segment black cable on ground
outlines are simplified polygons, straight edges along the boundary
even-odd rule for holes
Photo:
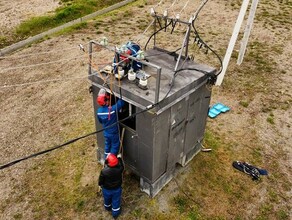
[[[37,156],[50,152],[65,146],[73,143],[79,140],[83,139],[87,137],[98,133],[103,131],[108,128],[115,126],[115,125],[124,121],[131,118],[136,117],[136,115],[143,113],[155,107],[159,103],[155,103],[146,107],[146,109],[144,109],[129,116],[119,121],[118,121],[111,125],[104,128],[90,133],[76,138],[68,141],[60,145],[35,153],[30,155],[7,163],[0,166],[0,170],[7,168],[20,162]]]
[[[0,166],[0,170],[7,168],[22,161],[44,154],[57,149],[70,144],[76,142],[76,141],[92,135],[97,133],[101,131],[100,129],[99,131],[93,132],[85,135],[68,141],[60,145],[58,145],[56,146],[43,151],[38,152],[22,158],[15,160]]]

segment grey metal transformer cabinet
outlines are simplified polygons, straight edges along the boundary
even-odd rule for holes
[[[143,65],[143,70],[150,76],[148,79],[148,89],[145,90],[132,83],[126,78],[119,82],[116,80],[111,84],[111,92],[108,87],[104,86],[104,81],[101,76],[89,68],[89,78],[92,82],[93,100],[96,123],[97,130],[102,129],[101,124],[97,121],[96,111],[99,106],[96,102],[97,93],[101,87],[121,98],[126,101],[126,111],[119,116],[121,120],[126,116],[136,114],[136,116],[120,123],[121,130],[125,127],[122,150],[123,152],[123,158],[128,169],[132,171],[140,177],[140,189],[153,197],[171,180],[176,169],[177,164],[184,166],[201,150],[201,143],[203,139],[210,100],[211,92],[208,83],[210,73],[214,73],[215,69],[202,64],[198,64],[189,59],[182,60],[180,63],[182,71],[174,76],[173,71],[177,61],[176,56],[160,49],[156,48],[146,51],[147,62],[142,61]],[[102,132],[97,134],[98,150],[98,158],[102,163],[104,159],[104,140]],[[146,109],[155,103],[155,107],[148,110]]]

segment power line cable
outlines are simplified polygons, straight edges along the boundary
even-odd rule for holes
[[[167,98],[168,95],[172,87],[171,85],[168,91],[163,99],[156,103],[149,105],[144,109],[138,112],[136,112],[129,116],[116,122],[111,125],[101,129],[82,136],[72,139],[60,145],[55,146],[51,148],[46,149],[46,150],[35,153],[25,157],[14,160],[0,166],[0,170],[7,168],[20,162],[37,156],[50,152],[63,147],[90,136],[96,134],[116,125],[117,124],[127,120],[135,117],[139,114],[141,114],[152,109],[158,105]],[[115,94],[112,92],[111,90],[112,94]]]
[[[159,6],[160,6],[160,4],[164,1],[162,0],[158,3],[158,4],[153,7],[155,8]]]
[[[54,61],[47,62],[34,64],[27,65],[21,66],[11,67],[3,69],[0,70],[0,74],[1,73],[12,70],[24,68],[29,68],[39,66],[52,64],[56,63],[65,62],[77,59],[84,56],[85,55],[80,55],[67,59],[62,59]],[[94,53],[90,53],[92,54],[99,53],[97,52],[92,52]]]
[[[62,59],[54,61],[53,61],[42,63],[33,64],[21,66],[11,67],[4,69],[0,70],[0,73],[6,72],[7,71],[19,69],[24,68],[29,68],[39,66],[52,64],[56,63],[65,62],[69,61],[74,60],[80,57],[81,56],[77,56],[69,59]]]
[[[174,0],[172,3],[166,10],[167,12],[170,8],[175,15],[175,13],[173,9],[172,9],[177,0]]]
[[[108,63],[95,64],[91,63],[91,68],[93,68],[96,72],[97,70],[98,73],[92,74],[81,77],[70,77],[64,78],[66,77],[60,78],[51,79],[45,80],[41,80],[32,82],[28,82],[16,84],[4,85],[0,85],[0,89],[10,88],[15,87],[27,86],[35,84],[45,83],[52,82],[62,81],[69,80],[81,79],[88,78],[88,76],[93,76],[99,74],[98,70],[99,69],[94,69],[96,67],[98,68],[98,66],[103,65],[110,64]]]
[[[180,16],[185,9],[188,5],[190,1],[191,0],[188,0],[185,4],[181,10],[178,15],[179,15],[179,18]],[[181,23],[177,24],[180,25],[180,24]]]
[[[183,12],[189,3],[190,0],[188,0],[182,9],[181,8],[180,14]]]
[[[87,76],[91,76],[96,75],[98,74],[93,74],[89,75],[81,77],[76,77],[62,78],[58,78],[45,80],[41,80],[32,82],[21,83],[17,84],[4,85],[0,85],[0,89],[10,88],[15,87],[30,86],[31,85],[45,83],[61,81],[66,81],[80,79],[84,79],[89,77]]]
[[[155,20],[154,18],[152,21],[140,36],[136,41],[138,44],[139,42],[142,38],[143,36],[153,24]],[[139,36],[138,34],[137,38]]]
[[[200,49],[204,44],[204,47],[211,51],[218,59],[220,64],[220,68],[216,75],[217,77],[222,71],[223,67],[223,63],[221,57],[211,48],[202,40],[198,32],[195,27],[195,22],[200,12],[208,1],[209,0],[204,0],[199,7],[195,13],[192,22],[192,26],[194,30],[195,36],[195,42],[199,43],[200,45]]]
[[[55,63],[61,62],[64,61],[68,61],[72,60],[76,58],[82,57],[84,55],[76,56],[72,58],[68,59],[64,59],[56,61],[54,61],[43,63],[39,63],[30,65],[20,66],[14,67],[10,67],[5,69],[1,69],[0,72],[0,73],[8,70],[12,70],[21,68],[25,68],[37,66],[50,64]],[[85,52],[84,48],[82,44],[79,44],[77,48],[84,51]],[[95,51],[97,52],[92,52],[91,54],[87,54],[90,55],[95,54],[99,52],[100,51]],[[76,47],[74,47],[75,48],[76,50]]]
[[[193,18],[193,20],[196,20],[198,16],[198,15],[202,9],[208,1],[209,0],[203,0],[200,5],[195,12]]]
[[[163,27],[162,27],[151,35],[148,39],[148,40],[145,45],[144,49],[146,50],[147,48],[148,43],[150,42],[151,38],[159,32],[166,28],[173,23],[172,19],[170,22]]]
[[[98,75],[96,74],[93,74],[82,77],[78,77],[62,78],[55,79],[43,80],[31,82],[22,83],[18,84],[4,85],[0,85],[0,89],[15,87],[27,86],[35,84],[44,83],[60,81],[70,80],[79,79],[87,78],[89,76]],[[96,66],[110,64],[108,61],[108,63],[94,64],[92,61],[90,64],[92,68],[96,67],[99,68]],[[123,60],[119,62],[114,65],[118,65],[125,61]],[[134,57],[137,53],[135,54],[128,57]],[[95,70],[98,71],[98,69]],[[96,53],[95,51],[94,53]]]
[[[66,48],[60,49],[52,50],[44,52],[39,52],[31,53],[20,55],[16,55],[6,56],[0,57],[0,60],[5,59],[14,59],[25,58],[31,56],[36,56],[44,54],[48,54],[56,52],[63,51],[72,50],[77,48],[79,48],[75,46],[73,47]]]
[[[77,57],[72,57],[74,58],[67,59],[63,59],[55,61],[48,62],[44,63],[33,64],[21,66],[11,67],[3,69],[0,70],[0,73],[6,72],[7,71],[19,69],[24,68],[29,68],[39,66],[51,64],[56,63],[68,61],[69,61],[79,58]]]

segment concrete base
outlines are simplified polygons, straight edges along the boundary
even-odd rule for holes
[[[158,179],[153,183],[148,183],[150,182],[140,176],[140,187],[141,191],[146,193],[152,198],[156,196],[162,188],[170,182],[176,174],[179,169],[179,167],[175,167],[174,169],[169,171],[164,174]],[[179,163],[180,166],[185,167],[193,158],[196,155],[201,151],[201,145],[202,144],[198,143],[185,155],[184,155],[181,161],[181,163]]]
[[[175,169],[169,172],[164,174],[157,180],[153,183],[150,183],[146,180],[141,177],[140,180],[140,187],[141,191],[147,193],[151,198],[155,197],[164,186],[173,178]]]

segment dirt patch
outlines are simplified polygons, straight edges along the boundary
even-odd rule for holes
[[[221,102],[231,107],[231,111],[207,122],[208,130],[218,142],[210,143],[211,153],[200,153],[192,162],[186,170],[177,176],[177,184],[172,180],[155,199],[150,199],[139,191],[137,180],[128,174],[125,178],[123,207],[124,211],[122,218],[127,219],[172,219],[197,217],[202,219],[206,218],[247,219],[261,218],[266,219],[288,219],[292,216],[291,209],[291,163],[292,159],[291,136],[291,100],[291,40],[281,34],[287,23],[275,27],[274,20],[260,19],[263,12],[271,10],[269,2],[262,2],[259,6],[256,20],[250,41],[255,46],[258,42],[272,47],[261,47],[262,52],[253,56],[254,50],[249,46],[244,62],[240,67],[236,66],[236,57],[232,59],[222,88],[213,87],[212,103]],[[139,1],[134,6],[122,9],[108,16],[89,22],[87,28],[66,35],[53,37],[45,41],[30,46],[0,60],[0,108],[2,112],[0,119],[0,159],[1,164],[39,151],[95,130],[92,105],[92,96],[87,92],[90,85],[87,81],[87,55],[77,47],[82,43],[86,49],[90,39],[99,39],[104,36],[108,37],[112,45],[119,45],[142,34],[151,19],[148,15],[151,7],[156,5],[158,1],[147,1],[147,5]],[[94,137],[63,150],[59,150],[48,155],[25,161],[0,172],[0,219],[54,219],[71,218],[92,219],[110,217],[102,210],[102,200],[100,195],[96,196],[97,188],[96,181],[100,166],[95,163],[96,142]],[[234,23],[238,14],[239,6],[219,1],[210,1],[201,13],[197,21],[198,29],[209,44],[223,56],[231,35]],[[271,175],[257,183],[252,182],[248,177],[233,170],[231,166],[232,160],[241,160],[252,162],[267,169]],[[32,16],[53,10],[59,3],[54,1],[43,3],[36,1],[22,1],[18,6],[37,4],[21,16],[12,16],[2,20],[13,26],[21,22],[24,16]],[[217,61],[194,46],[191,50],[196,60],[210,63],[217,67]],[[162,5],[157,7],[157,11],[167,8],[174,14],[181,10],[187,1],[180,1],[172,6],[172,1],[163,1]],[[171,36],[171,41],[163,41],[162,45],[177,48],[181,46],[181,35]],[[270,65],[258,66],[262,56],[273,63],[271,71],[265,74],[260,70]],[[186,18],[195,11],[200,2],[196,1],[184,9]],[[16,9],[15,3],[9,2],[1,3],[0,8],[3,12]],[[147,33],[139,40],[142,46],[147,40]],[[97,52],[99,56],[111,58],[113,54],[104,54]],[[252,79],[257,81],[259,76],[265,76],[254,85]],[[276,5],[280,7],[283,3],[272,1]]]
[[[34,17],[46,14],[49,12],[53,11],[58,7],[60,6],[59,2],[61,1],[57,0],[34,0],[16,1],[12,1],[4,0],[0,2],[0,35],[6,35],[13,29],[22,22],[32,17]]]

